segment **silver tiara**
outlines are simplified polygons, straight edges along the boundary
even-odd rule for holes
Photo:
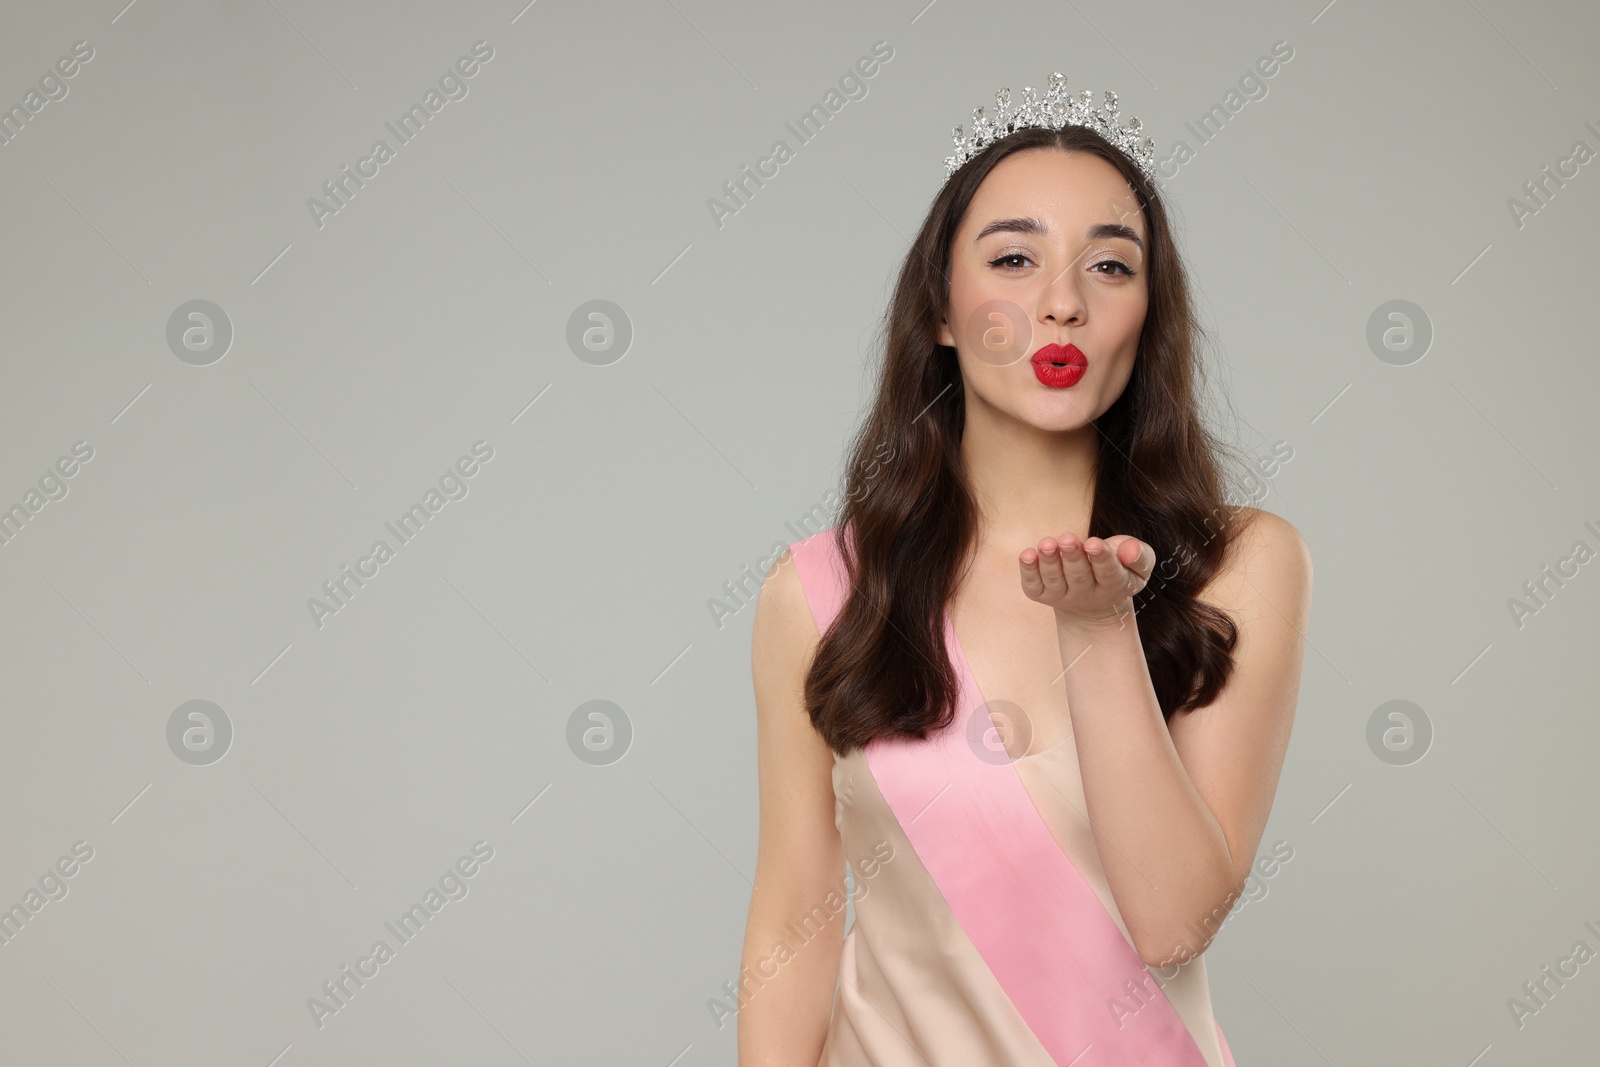
[[[1150,137],[1142,137],[1142,121],[1132,116],[1124,123],[1119,123],[1117,95],[1108,89],[1104,94],[1104,108],[1097,109],[1092,105],[1093,93],[1086,89],[1073,97],[1066,93],[1066,76],[1057,72],[1050,75],[1048,92],[1041,102],[1034,87],[1024,87],[1021,107],[1011,104],[1008,87],[996,91],[996,118],[985,118],[982,107],[973,109],[971,137],[966,136],[959,125],[953,128],[954,153],[946,159],[946,181],[964,164],[994,142],[1019,129],[1030,127],[1058,129],[1068,125],[1084,126],[1096,131],[1126,154],[1148,178],[1155,179],[1154,142]]]

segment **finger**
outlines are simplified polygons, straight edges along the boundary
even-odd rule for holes
[[[1067,534],[1061,539],[1062,549],[1062,565],[1068,590],[1081,586],[1093,585],[1094,578],[1090,563],[1083,550],[1082,543],[1073,534]]]
[[[1143,587],[1144,581],[1135,571],[1139,553],[1138,540],[1128,535],[1113,535],[1105,540],[1111,558],[1121,565],[1122,569],[1119,584],[1115,590],[1125,596],[1133,596]],[[1129,542],[1134,542],[1133,546],[1129,547]]]
[[[1045,594],[1045,586],[1040,571],[1041,555],[1032,549],[1025,549],[1019,557],[1019,567],[1022,587],[1026,595],[1033,599],[1038,599]]]
[[[1068,588],[1068,580],[1064,571],[1059,543],[1056,539],[1047,537],[1040,542],[1039,551],[1041,556],[1040,573],[1047,595],[1057,598],[1064,595]]]
[[[1155,553],[1153,548],[1137,538],[1127,535],[1116,535],[1107,539],[1108,545],[1114,545],[1116,558],[1140,581],[1148,581],[1155,567]],[[1130,543],[1135,547],[1131,550],[1127,548]]]
[[[1153,547],[1141,541],[1134,539],[1139,547],[1132,561],[1126,564],[1142,584],[1147,582],[1153,573],[1156,562],[1156,555]]]
[[[1155,550],[1136,538],[1129,538],[1133,543],[1132,548],[1118,544],[1116,558],[1124,565],[1127,595],[1132,598],[1147,588],[1155,567]]]
[[[1049,553],[1045,551],[1046,543],[1041,541],[1039,548],[1030,548],[1023,550],[1019,557],[1019,565],[1024,591],[1034,597],[1058,597],[1065,590],[1065,581],[1061,574],[1059,562],[1059,552]]]
[[[1085,548],[1096,583],[1106,590],[1114,594],[1125,594],[1128,587],[1128,571],[1118,559],[1115,549],[1101,538],[1091,537],[1085,543]]]

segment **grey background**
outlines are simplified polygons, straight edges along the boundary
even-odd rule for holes
[[[0,103],[11,107],[80,39],[95,55],[1,151],[0,507],[19,503],[80,439],[94,455],[0,552],[4,719],[0,907],[18,903],[78,840],[95,853],[0,951],[0,1060],[76,1064],[733,1064],[736,1034],[707,1008],[736,974],[757,840],[748,605],[717,626],[708,604],[838,487],[843,445],[869,398],[865,359],[895,271],[941,177],[951,129],[1002,85],[1114,89],[1167,156],[1181,138],[1196,152],[1166,185],[1207,325],[1226,432],[1254,455],[1292,447],[1259,504],[1292,520],[1312,545],[1317,581],[1300,709],[1263,851],[1282,839],[1295,853],[1207,952],[1216,1013],[1241,1064],[1563,1064],[1594,1058],[1600,963],[1590,963],[1519,1029],[1506,1002],[1600,924],[1600,866],[1594,849],[1598,568],[1587,565],[1519,628],[1507,602],[1598,527],[1593,292],[1600,163],[1590,162],[1519,228],[1506,202],[1600,127],[1594,7],[1512,3],[1137,5],[913,3],[752,6],[657,0],[621,5],[110,2],[4,6]],[[305,606],[480,439],[495,450],[448,505],[321,629]],[[321,229],[305,205],[481,39],[495,57]],[[759,157],[879,39],[895,54],[810,143],[719,229],[705,202]],[[480,839],[495,857],[320,1029],[306,1005]],[[194,367],[167,347],[168,317],[195,298],[221,306],[235,333],[223,359]],[[623,308],[635,335],[623,359],[595,366],[568,349],[568,317],[597,298]],[[223,759],[194,767],[167,746],[173,710],[199,698],[223,708],[234,733]],[[1434,730],[1426,757],[1395,767],[1368,746],[1368,719],[1388,700],[1414,701]],[[1435,334],[1426,355],[1396,367],[1368,347],[1368,319],[1399,298],[1420,306]],[[1295,55],[1208,145],[1186,130],[1282,39]],[[620,760],[594,766],[568,740],[575,708],[611,700],[632,729]]]

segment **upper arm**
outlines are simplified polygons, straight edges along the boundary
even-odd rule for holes
[[[808,903],[822,899],[833,882],[843,880],[844,854],[834,819],[833,753],[811,723],[803,701],[803,683],[821,639],[790,553],[786,552],[766,574],[758,597],[752,635],[752,673],[756,698],[759,795],[759,837],[756,885],[774,907],[787,911],[796,900]]]
[[[1237,884],[1245,882],[1271,810],[1298,700],[1312,587],[1312,566],[1308,548],[1294,525],[1271,513],[1248,508],[1245,520],[1222,568],[1202,593],[1203,600],[1230,613],[1239,631],[1233,672],[1218,698],[1206,707],[1174,715],[1169,726],[1174,746],[1188,774],[1225,833]]]

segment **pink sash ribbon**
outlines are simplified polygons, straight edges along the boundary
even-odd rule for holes
[[[1032,1032],[1058,1064],[1148,1065],[1152,1067],[1207,1067],[1207,1061],[1179,1015],[1102,902],[1057,842],[1010,760],[994,764],[977,757],[964,740],[970,715],[988,713],[946,612],[943,643],[960,680],[959,712],[950,726],[923,739],[878,737],[866,746],[867,762],[882,794],[958,922]],[[825,633],[844,603],[848,578],[829,529],[791,545],[797,570],[820,631]],[[1225,1063],[1233,1063],[1223,1041]]]

